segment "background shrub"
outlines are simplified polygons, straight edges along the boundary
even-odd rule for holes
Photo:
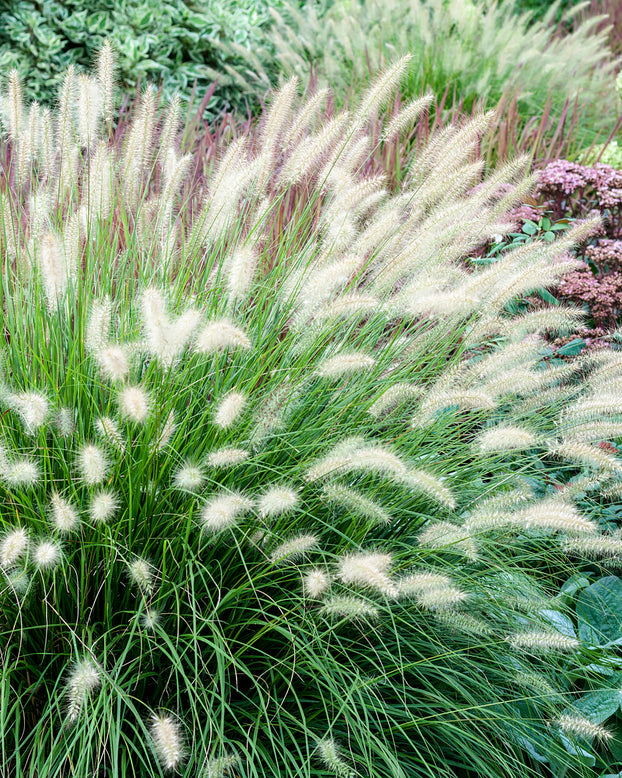
[[[147,0],[97,0],[90,2],[71,0],[67,2],[20,0],[0,5],[0,69],[4,73],[15,67],[22,78],[27,75],[25,90],[28,97],[49,104],[53,101],[63,72],[69,64],[90,68],[105,39],[110,39],[117,53],[117,78],[120,89],[132,90],[140,80],[162,84],[168,98],[177,89],[186,100],[195,83],[200,95],[227,64],[214,44],[220,39],[246,47],[257,47],[262,28],[268,20],[270,7],[279,7],[279,1],[269,3],[262,0],[238,0],[221,3],[173,0],[155,3]],[[210,105],[214,113],[227,105],[244,108],[246,99],[237,87],[220,85]]]

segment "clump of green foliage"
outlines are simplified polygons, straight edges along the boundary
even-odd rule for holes
[[[119,87],[128,90],[134,88],[139,80],[161,83],[168,97],[177,89],[187,97],[195,83],[200,94],[221,73],[225,72],[226,61],[215,44],[220,40],[250,48],[258,45],[262,28],[269,19],[269,7],[278,8],[280,3],[263,0],[236,0],[224,3],[214,3],[201,0],[169,0],[160,4],[145,0],[71,0],[67,2],[21,0],[0,5],[0,72],[7,73],[15,67],[22,78],[27,75],[26,96],[44,103],[53,103],[62,73],[71,64],[89,69],[105,39],[110,39],[117,53],[117,75]],[[244,106],[245,100],[238,86],[218,88],[209,108],[215,111],[227,105]]]

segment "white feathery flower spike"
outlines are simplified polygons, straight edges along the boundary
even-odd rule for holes
[[[175,421],[175,414],[173,410],[171,410],[158,431],[154,444],[154,449],[159,452],[165,449],[169,444],[177,428],[177,425]]]
[[[477,548],[472,538],[470,537],[468,529],[457,526],[449,522],[442,521],[431,524],[418,535],[417,539],[419,544],[424,547],[442,550],[446,550],[452,553],[461,554],[472,560],[477,560]]]
[[[432,611],[447,611],[452,609],[461,604],[468,599],[468,594],[457,587],[451,586],[440,586],[436,588],[430,588],[423,590],[415,596],[416,602],[422,607]]]
[[[56,427],[62,438],[69,438],[75,433],[75,416],[74,411],[70,408],[64,407],[59,409],[55,417]]]
[[[152,565],[144,559],[136,556],[128,565],[128,572],[131,582],[144,594],[152,594],[154,583],[154,569]]]
[[[320,612],[321,614],[332,617],[349,619],[354,621],[363,620],[374,620],[378,618],[380,614],[378,607],[367,601],[359,597],[351,596],[337,595],[324,600]]]
[[[215,353],[228,349],[238,349],[246,351],[251,348],[251,341],[243,330],[235,325],[228,319],[218,319],[210,322],[199,332],[196,339],[195,348],[197,352],[206,354]]]
[[[533,433],[519,427],[511,425],[499,425],[486,431],[479,436],[477,440],[477,446],[482,453],[489,453],[520,450],[532,447],[535,443],[536,439]]]
[[[221,468],[232,467],[248,459],[250,452],[244,449],[229,447],[225,447],[209,453],[205,461],[207,465],[214,468]]]
[[[389,524],[392,520],[391,515],[381,506],[355,490],[337,483],[335,484],[326,484],[323,488],[323,493],[328,502],[334,503],[347,509],[347,510],[379,524]]]
[[[398,593],[397,588],[388,575],[392,562],[392,555],[372,552],[356,552],[346,555],[337,565],[337,576],[343,583],[366,587],[376,590],[388,597],[396,597]]]
[[[200,316],[197,311],[189,311],[172,320],[167,316],[164,296],[156,289],[150,287],[141,294],[141,304],[143,323],[149,350],[167,367],[171,367],[188,343],[194,332],[199,322]]]
[[[205,476],[200,467],[190,462],[186,462],[176,471],[173,481],[176,488],[186,491],[196,491],[204,484]]]
[[[101,484],[105,479],[109,466],[105,453],[97,446],[93,444],[87,444],[82,446],[79,452],[77,464],[81,480],[87,485],[90,486]]]
[[[18,141],[23,121],[23,94],[22,87],[18,72],[15,68],[9,72],[7,88],[7,126],[9,137],[14,143]]]
[[[393,64],[384,70],[364,93],[354,121],[358,125],[363,125],[370,115],[383,105],[391,94],[398,86],[403,76],[412,57],[410,53],[402,57]]]
[[[233,302],[243,299],[251,289],[258,262],[255,250],[249,246],[244,246],[235,252],[229,261],[227,277],[227,286],[229,294],[229,299]]]
[[[0,470],[0,475],[4,481],[9,487],[16,488],[30,488],[34,487],[39,483],[41,476],[39,465],[31,460],[25,458],[21,458],[11,462],[7,462]]]
[[[75,721],[79,715],[90,694],[101,685],[101,671],[97,664],[90,658],[86,658],[76,662],[68,678],[66,688],[69,701],[67,712],[67,717],[69,721]]]
[[[78,136],[81,147],[91,148],[97,139],[99,122],[102,106],[102,95],[99,82],[85,74],[78,74],[79,95],[78,110]]]
[[[357,774],[344,759],[342,755],[342,751],[337,742],[332,737],[326,736],[317,743],[316,749],[318,757],[330,773],[331,772],[337,778],[357,778]]]
[[[121,381],[125,379],[129,372],[129,362],[126,348],[118,344],[109,344],[96,354],[101,369],[104,376],[113,381]]]
[[[270,560],[273,564],[290,563],[298,561],[310,551],[318,547],[318,537],[310,534],[302,534],[282,543],[270,554]]]
[[[329,590],[331,583],[330,577],[325,571],[320,568],[314,568],[306,573],[302,579],[303,593],[305,597],[316,599],[320,597]]]
[[[147,631],[154,631],[156,627],[160,624],[161,614],[156,610],[152,608],[148,608],[142,615],[141,620],[141,624],[143,628]]]
[[[602,741],[606,741],[613,738],[613,733],[600,723],[595,723],[587,717],[581,715],[563,714],[556,719],[553,723],[563,732],[572,736],[576,736],[591,741],[595,739]]]
[[[232,391],[227,394],[220,402],[217,407],[214,417],[214,424],[223,429],[227,429],[234,424],[241,414],[247,402],[247,398],[243,393]]]
[[[417,398],[421,393],[421,388],[413,384],[402,382],[395,384],[389,388],[373,402],[369,409],[369,413],[377,419],[384,414],[389,412],[398,405],[409,399]]]
[[[35,565],[39,570],[48,570],[57,566],[62,560],[62,546],[57,542],[53,540],[43,540],[36,544],[32,554],[32,558]]]
[[[388,142],[402,135],[407,128],[411,125],[430,104],[434,98],[434,94],[428,94],[406,104],[400,111],[391,121],[383,132],[383,141]]]
[[[424,592],[431,590],[436,590],[440,588],[444,588],[452,585],[451,579],[446,575],[432,571],[427,572],[421,571],[404,576],[396,581],[396,585],[399,596],[408,597],[415,597]]]
[[[21,596],[25,595],[29,590],[31,583],[31,577],[25,567],[18,567],[5,572],[5,579],[7,584],[14,594]]]
[[[89,511],[91,520],[97,524],[105,523],[111,519],[119,509],[120,505],[118,498],[113,492],[103,490],[92,496]]]
[[[278,486],[274,486],[268,488],[260,497],[258,501],[258,508],[260,515],[264,517],[273,516],[279,516],[296,508],[299,502],[299,498],[297,492],[291,488]]]
[[[64,534],[70,533],[78,528],[79,522],[78,511],[70,502],[62,498],[56,491],[51,498],[51,516],[54,527],[60,532]]]
[[[450,578],[440,573],[423,571],[408,575],[396,581],[396,585],[399,597],[414,598],[418,605],[435,612],[450,611],[468,599],[468,594],[464,592],[454,585]]]
[[[26,392],[22,393],[14,394],[8,396],[7,401],[10,407],[16,411],[22,419],[28,434],[34,434],[45,422],[49,414],[49,402],[44,394],[37,392]]]
[[[352,458],[348,455],[337,455],[325,457],[307,471],[304,477],[305,481],[312,482],[320,480],[340,474],[351,467],[352,463]]]
[[[370,370],[376,363],[375,359],[367,355],[353,352],[340,354],[322,361],[318,366],[317,372],[320,377],[331,379],[337,379],[358,374],[364,371]]]
[[[557,531],[571,534],[580,533],[594,533],[597,529],[596,523],[583,517],[573,504],[554,497],[548,497],[513,515],[517,524],[525,528],[555,532]]]
[[[139,386],[129,386],[122,390],[119,396],[119,407],[122,415],[132,422],[137,423],[144,423],[149,414],[151,405],[149,396],[145,390]]]
[[[507,640],[514,649],[527,651],[533,653],[539,654],[554,651],[567,652],[577,650],[581,645],[580,641],[574,638],[555,632],[544,631],[535,629],[529,631],[521,632],[510,636]]]
[[[182,762],[185,755],[185,748],[179,723],[172,715],[158,714],[153,714],[150,732],[155,753],[162,767],[167,770],[175,770]]]
[[[404,477],[403,482],[426,495],[445,507],[451,509],[456,508],[456,500],[450,489],[443,483],[441,479],[429,473],[419,470],[411,470]]]
[[[53,309],[67,289],[68,277],[66,260],[58,239],[52,232],[48,231],[43,236],[40,247],[40,269],[48,308]]]
[[[101,107],[102,117],[107,127],[111,127],[113,119],[114,77],[114,56],[111,45],[109,40],[105,40],[99,53],[97,64],[97,76],[101,85],[102,93],[102,103]]]
[[[587,443],[566,441],[562,444],[552,444],[549,449],[552,454],[561,458],[591,467],[597,470],[608,471],[618,475],[622,474],[622,461],[617,457],[607,453],[598,447]]]
[[[223,494],[215,496],[206,503],[201,512],[201,518],[203,526],[207,531],[214,532],[233,526],[238,518],[252,509],[254,505],[253,501],[243,495],[234,493],[235,494]]]
[[[224,755],[210,759],[207,764],[201,778],[225,778],[229,776],[233,778],[232,768],[238,764],[240,760],[238,754],[224,754]]]
[[[105,297],[102,301],[97,300],[93,302],[88,320],[85,341],[85,347],[88,352],[96,356],[107,344],[110,327],[112,308],[110,297]]]
[[[125,449],[125,444],[117,423],[115,420],[110,417],[102,417],[96,421],[95,427],[99,435],[104,438],[115,447],[118,451],[123,452]]]
[[[595,537],[569,538],[563,541],[562,548],[567,554],[595,560],[601,560],[603,563],[608,562],[622,562],[622,539],[608,535],[600,535]]]
[[[0,538],[0,567],[7,569],[13,566],[24,556],[28,549],[29,541],[28,534],[25,528],[18,528],[8,531]]]

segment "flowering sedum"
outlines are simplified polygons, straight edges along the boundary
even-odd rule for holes
[[[473,154],[488,117],[443,133],[414,161],[405,191],[390,194],[381,174],[365,174],[371,147],[366,124],[398,82],[406,64],[402,60],[382,75],[354,112],[320,128],[308,106],[298,110],[295,81],[276,94],[255,135],[220,147],[218,161],[206,180],[190,181],[175,111],[160,118],[150,86],[120,148],[105,119],[112,84],[67,72],[54,117],[22,105],[19,80],[11,75],[3,99],[7,186],[0,196],[4,338],[0,371],[0,571],[3,727],[17,750],[2,750],[2,774],[63,775],[138,774],[237,775],[427,775],[431,763],[481,765],[480,775],[529,774],[523,744],[555,722],[568,731],[555,698],[516,688],[520,678],[542,677],[541,689],[553,687],[580,647],[578,639],[557,633],[540,614],[554,593],[551,577],[578,557],[618,557],[619,547],[604,545],[597,523],[574,504],[573,489],[546,491],[538,465],[568,455],[570,469],[612,489],[621,478],[618,463],[594,445],[581,403],[598,403],[601,390],[618,396],[622,362],[613,358],[557,369],[545,365],[541,316],[512,325],[505,307],[517,297],[554,284],[575,264],[568,251],[596,225],[583,222],[554,244],[535,243],[507,252],[487,267],[468,263],[469,252],[508,227],[506,213],[525,192],[523,160],[514,162],[483,180]],[[572,399],[561,419],[550,394]]]

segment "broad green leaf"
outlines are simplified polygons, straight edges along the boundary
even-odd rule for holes
[[[618,720],[615,727],[607,727],[613,732],[613,737],[607,744],[609,750],[615,761],[622,764],[622,726]]]
[[[573,712],[578,711],[595,724],[600,724],[604,722],[617,712],[622,702],[622,692],[616,689],[612,690],[602,690],[591,692],[580,697],[565,711],[572,716]]]
[[[571,620],[566,616],[558,611],[551,609],[546,609],[539,612],[543,618],[553,626],[557,632],[568,637],[576,638],[576,634],[574,626]]]
[[[578,354],[585,348],[586,344],[584,340],[580,338],[576,338],[566,344],[558,349],[556,353],[559,355],[568,356],[573,356]]]
[[[567,752],[572,755],[577,757],[583,764],[590,766],[594,766],[596,761],[595,756],[588,751],[575,744],[567,737],[563,734],[560,734],[560,738]]]
[[[584,589],[578,596],[576,609],[578,624],[578,632],[580,639],[591,645],[604,646],[610,645],[622,638],[622,583],[617,576],[608,576],[600,579],[590,586]]]
[[[572,596],[590,585],[589,579],[585,576],[581,574],[575,574],[568,578],[561,587],[561,593],[565,595]]]
[[[537,749],[533,742],[532,742],[526,738],[521,737],[517,738],[519,743],[535,761],[542,763],[548,763],[548,757]]]
[[[549,303],[553,305],[558,305],[559,303],[557,299],[546,289],[539,289],[538,292],[540,296],[544,301]]]

